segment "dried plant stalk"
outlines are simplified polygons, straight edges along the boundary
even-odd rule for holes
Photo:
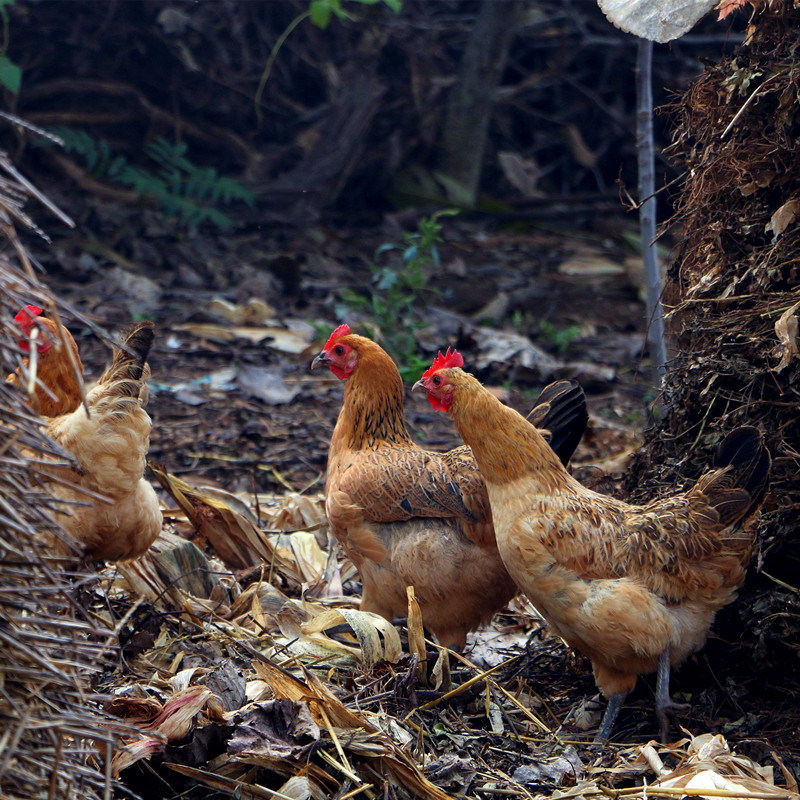
[[[101,669],[113,651],[114,633],[89,621],[76,599],[76,586],[85,576],[70,574],[47,547],[54,534],[66,538],[53,520],[54,501],[42,480],[41,466],[66,455],[46,436],[41,419],[30,410],[25,393],[5,382],[0,383],[0,796],[6,798],[109,797],[110,781],[101,762],[115,740],[115,726],[101,711],[89,687],[92,674]],[[22,365],[13,318],[22,305],[35,302],[57,316],[59,305],[33,271],[31,261],[16,234],[14,223],[36,228],[21,208],[27,195],[42,196],[13,168],[5,154],[0,152],[0,167],[6,175],[0,181],[0,232],[10,245],[0,257],[0,379]]]

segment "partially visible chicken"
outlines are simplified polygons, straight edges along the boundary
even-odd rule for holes
[[[755,525],[750,523],[761,504],[769,482],[770,456],[757,429],[746,426],[733,430],[720,444],[713,469],[705,473],[691,489],[639,507],[587,490],[567,472],[535,428],[513,410],[501,404],[473,377],[459,368],[464,362],[458,353],[438,357],[416,385],[425,389],[434,408],[449,413],[464,441],[471,446],[488,489],[500,555],[513,579],[560,636],[591,659],[597,685],[610,701],[597,737],[606,741],[625,696],[634,687],[638,675],[658,670],[656,706],[663,739],[669,734],[666,713],[673,708],[669,694],[669,665],[677,665],[703,645],[716,611],[731,601],[744,578],[755,535]]]
[[[54,495],[64,502],[57,519],[66,532],[86,547],[87,554],[95,559],[119,560],[136,558],[145,552],[161,531],[162,516],[154,489],[143,477],[149,443],[151,421],[143,406],[147,399],[147,379],[150,372],[146,362],[154,337],[153,322],[143,322],[135,326],[127,336],[123,346],[115,349],[112,364],[88,395],[89,417],[82,405],[71,413],[48,420],[48,434],[72,455],[80,468],[81,474],[62,465],[48,470],[54,479],[51,486]]]
[[[462,446],[445,453],[422,450],[408,435],[403,413],[403,386],[397,367],[389,355],[373,341],[350,333],[348,325],[337,328],[311,366],[327,364],[337,377],[347,380],[343,405],[334,430],[329,451],[326,490],[326,510],[331,528],[361,575],[363,590],[361,609],[377,613],[390,621],[407,615],[406,587],[413,584],[425,624],[445,646],[462,649],[468,632],[491,618],[517,591],[497,552],[486,490],[468,446]],[[574,382],[562,381],[545,389],[532,413],[566,464],[585,429],[587,418],[583,393]]]
[[[30,345],[35,340],[35,352],[24,359],[24,368],[19,368],[7,377],[7,381],[23,389],[27,388],[29,370],[36,376],[36,381],[31,401],[35,411],[45,417],[53,417],[72,412],[80,405],[82,398],[78,375],[82,375],[83,369],[77,346],[69,330],[46,317],[40,316],[43,309],[34,305],[27,305],[18,312],[14,319],[23,337],[18,340],[21,351],[31,354]],[[66,351],[71,352],[72,360]]]

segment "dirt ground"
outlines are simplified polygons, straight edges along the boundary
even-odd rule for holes
[[[261,242],[253,235],[201,242],[171,241],[159,267],[149,267],[123,271],[89,255],[73,258],[71,242],[55,248],[60,262],[47,264],[52,285],[67,300],[112,333],[139,318],[155,318],[158,337],[150,361],[153,376],[148,410],[152,417],[151,458],[177,474],[234,491],[269,491],[278,487],[322,490],[328,440],[341,402],[343,387],[331,374],[310,373],[310,362],[334,326],[345,320],[355,329],[364,315],[347,309],[337,295],[343,288],[369,287],[372,276],[368,266],[377,246],[400,238],[395,221],[381,229],[343,232],[317,228]],[[585,387],[592,417],[589,430],[574,459],[576,464],[614,457],[634,444],[648,417],[648,403],[653,397],[644,347],[645,308],[639,298],[641,275],[630,265],[637,258],[615,238],[592,234],[571,235],[538,230],[515,232],[481,220],[450,224],[440,249],[442,266],[429,276],[428,289],[419,296],[427,326],[418,332],[423,355],[454,344],[463,352],[467,366],[517,408],[527,411],[539,389],[556,377],[576,375]],[[300,328],[300,334],[283,347],[268,336],[258,342],[236,335],[235,326],[213,303],[220,299],[243,308],[253,298],[267,302],[273,313],[245,326],[251,331]],[[457,440],[451,422],[432,412],[425,398],[406,394],[407,420],[427,447],[447,449]],[[522,334],[557,360],[556,366],[521,368],[518,353],[505,360],[490,352],[491,364],[476,366],[477,358],[497,345],[494,332]],[[247,390],[230,370],[264,368],[281,377],[290,402],[265,401]],[[75,331],[89,379],[99,377],[108,357],[108,348],[89,331]],[[224,270],[213,271],[224,260]]]
[[[85,241],[67,237],[55,241],[54,256],[42,255],[53,289],[111,333],[142,317],[157,321],[157,341],[151,357],[151,460],[196,486],[215,486],[250,497],[257,493],[323,492],[328,441],[341,403],[343,385],[330,374],[311,373],[308,365],[333,327],[343,321],[358,326],[360,315],[343,307],[341,289],[369,290],[373,276],[368,266],[378,245],[401,238],[400,220],[388,219],[380,230],[336,230],[320,226],[296,232],[253,231],[230,237],[180,237],[164,231],[95,257],[86,255]],[[423,353],[454,345],[463,352],[467,367],[521,411],[527,411],[540,388],[557,377],[577,376],[586,390],[591,422],[572,463],[577,477],[603,492],[618,493],[624,471],[649,419],[654,398],[646,352],[642,278],[635,255],[618,234],[633,223],[621,218],[602,221],[603,233],[509,228],[482,219],[456,220],[445,227],[440,266],[431,272],[420,298],[427,325],[417,332]],[[731,638],[712,637],[704,651],[675,675],[674,694],[692,705],[684,721],[693,732],[718,731],[742,741],[757,737],[756,752],[767,739],[792,764],[797,758],[796,715],[786,701],[786,680],[764,681],[749,651]],[[540,694],[566,737],[588,742],[603,706],[584,705],[596,692],[588,661],[544,633],[529,631],[530,615],[499,614],[490,631],[474,637],[471,653],[478,660],[486,647],[496,655],[519,653],[520,635],[533,633],[518,679]],[[617,742],[642,742],[658,733],[653,710],[654,679],[649,675],[628,699],[614,735]],[[425,398],[406,392],[406,413],[411,430],[427,447],[446,449],[458,442],[450,420],[432,411]],[[108,345],[79,326],[74,330],[89,379],[99,377],[109,356]],[[544,352],[525,355],[514,335],[526,336]]]

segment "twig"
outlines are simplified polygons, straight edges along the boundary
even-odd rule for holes
[[[775,577],[763,570],[762,569],[761,574],[771,580],[776,584],[781,587],[796,593],[800,592],[800,590],[797,588]]]
[[[720,136],[721,140],[725,138],[732,128],[742,115],[747,108],[759,93],[768,84],[778,76],[783,74],[781,71],[773,75],[753,91],[727,126]]]
[[[483,672],[468,680],[464,683],[434,700],[420,706],[413,710],[407,715],[406,719],[418,711],[428,710],[451,698],[460,694],[495,672],[496,672],[518,658],[515,656]]]

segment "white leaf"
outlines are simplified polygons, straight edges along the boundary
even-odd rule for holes
[[[598,0],[599,6],[608,19],[616,26],[622,30],[643,38],[662,43],[678,38],[692,28],[715,5],[715,0],[660,0],[656,3],[651,0]]]

